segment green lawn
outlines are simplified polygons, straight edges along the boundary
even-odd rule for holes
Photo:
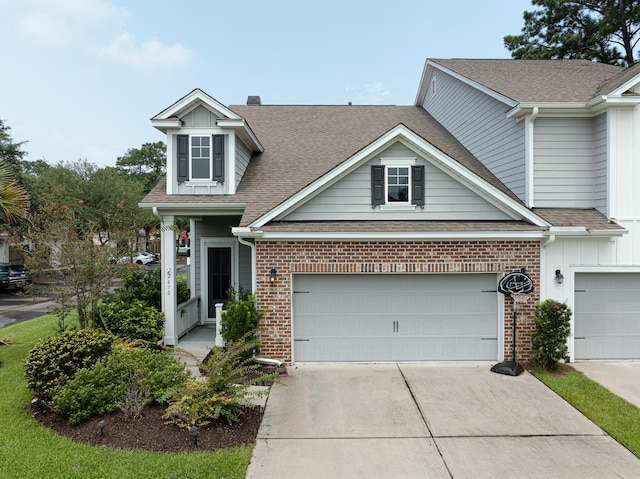
[[[0,361],[4,364],[0,369],[0,477],[4,479],[20,478],[77,479],[102,478],[135,478],[150,477],[155,479],[168,478],[244,478],[251,455],[252,446],[245,446],[213,452],[189,453],[158,453],[142,451],[123,451],[110,448],[89,446],[75,443],[54,433],[41,425],[31,417],[29,407],[32,395],[27,387],[23,371],[22,361],[37,340],[55,333],[57,317],[47,315],[30,321],[0,329],[0,340],[9,339],[13,344],[8,346],[0,345]]]
[[[570,372],[563,375],[552,375],[540,373],[535,374],[540,380],[575,407],[602,429],[640,458],[640,409],[614,394],[596,382],[577,372]]]

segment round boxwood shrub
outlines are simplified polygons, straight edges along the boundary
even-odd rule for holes
[[[34,347],[28,354],[24,362],[25,372],[28,386],[37,394],[46,399],[51,397],[52,392],[55,388],[65,384],[74,377],[80,369],[90,367],[101,358],[110,353],[115,339],[113,335],[105,331],[82,329],[80,330],[67,330],[58,335],[39,340]]]
[[[117,301],[106,303],[100,306],[98,313],[100,326],[118,336],[119,337],[131,340],[140,340],[152,342],[156,342],[162,338],[165,318],[162,312],[140,300],[132,300],[131,302]]]
[[[127,418],[134,418],[140,415],[144,407],[151,402],[163,403],[183,386],[189,375],[185,370],[185,366],[176,359],[171,351],[164,351],[135,348],[117,348],[114,353],[96,362],[92,367],[81,369],[72,380],[55,389],[53,396],[49,404],[54,411],[67,415],[71,423],[76,424],[90,418],[94,414],[108,413],[122,410]]]

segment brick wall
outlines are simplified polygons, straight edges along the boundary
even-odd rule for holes
[[[262,320],[262,352],[265,356],[282,360],[288,364],[292,362],[291,311],[292,275],[296,273],[357,273],[366,274],[389,273],[434,273],[489,272],[502,273],[518,271],[525,266],[536,287],[528,303],[518,305],[518,362],[528,362],[531,358],[530,334],[533,330],[533,305],[539,301],[540,243],[535,241],[269,241],[256,241],[257,299],[260,307],[269,309]],[[505,297],[505,359],[511,359],[512,341],[512,300]],[[273,268],[277,269],[277,279],[272,284],[269,280],[269,271]]]

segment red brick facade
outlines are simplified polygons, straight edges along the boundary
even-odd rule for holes
[[[282,360],[288,364],[292,363],[292,312],[291,308],[292,288],[292,275],[296,273],[357,273],[361,274],[404,273],[513,272],[525,267],[536,287],[528,303],[518,305],[518,361],[527,363],[532,357],[530,334],[533,330],[533,305],[539,301],[540,257],[540,243],[536,241],[256,241],[257,297],[260,308],[268,308],[268,313],[262,318],[262,351],[265,356]],[[512,299],[505,298],[504,316],[505,359],[511,359],[512,341]],[[277,269],[277,279],[272,284],[269,280],[269,271],[273,268]]]

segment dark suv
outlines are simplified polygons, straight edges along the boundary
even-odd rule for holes
[[[23,265],[19,265],[4,263],[0,263],[0,289],[16,288],[15,289],[21,288],[32,283],[32,277],[25,269]]]

